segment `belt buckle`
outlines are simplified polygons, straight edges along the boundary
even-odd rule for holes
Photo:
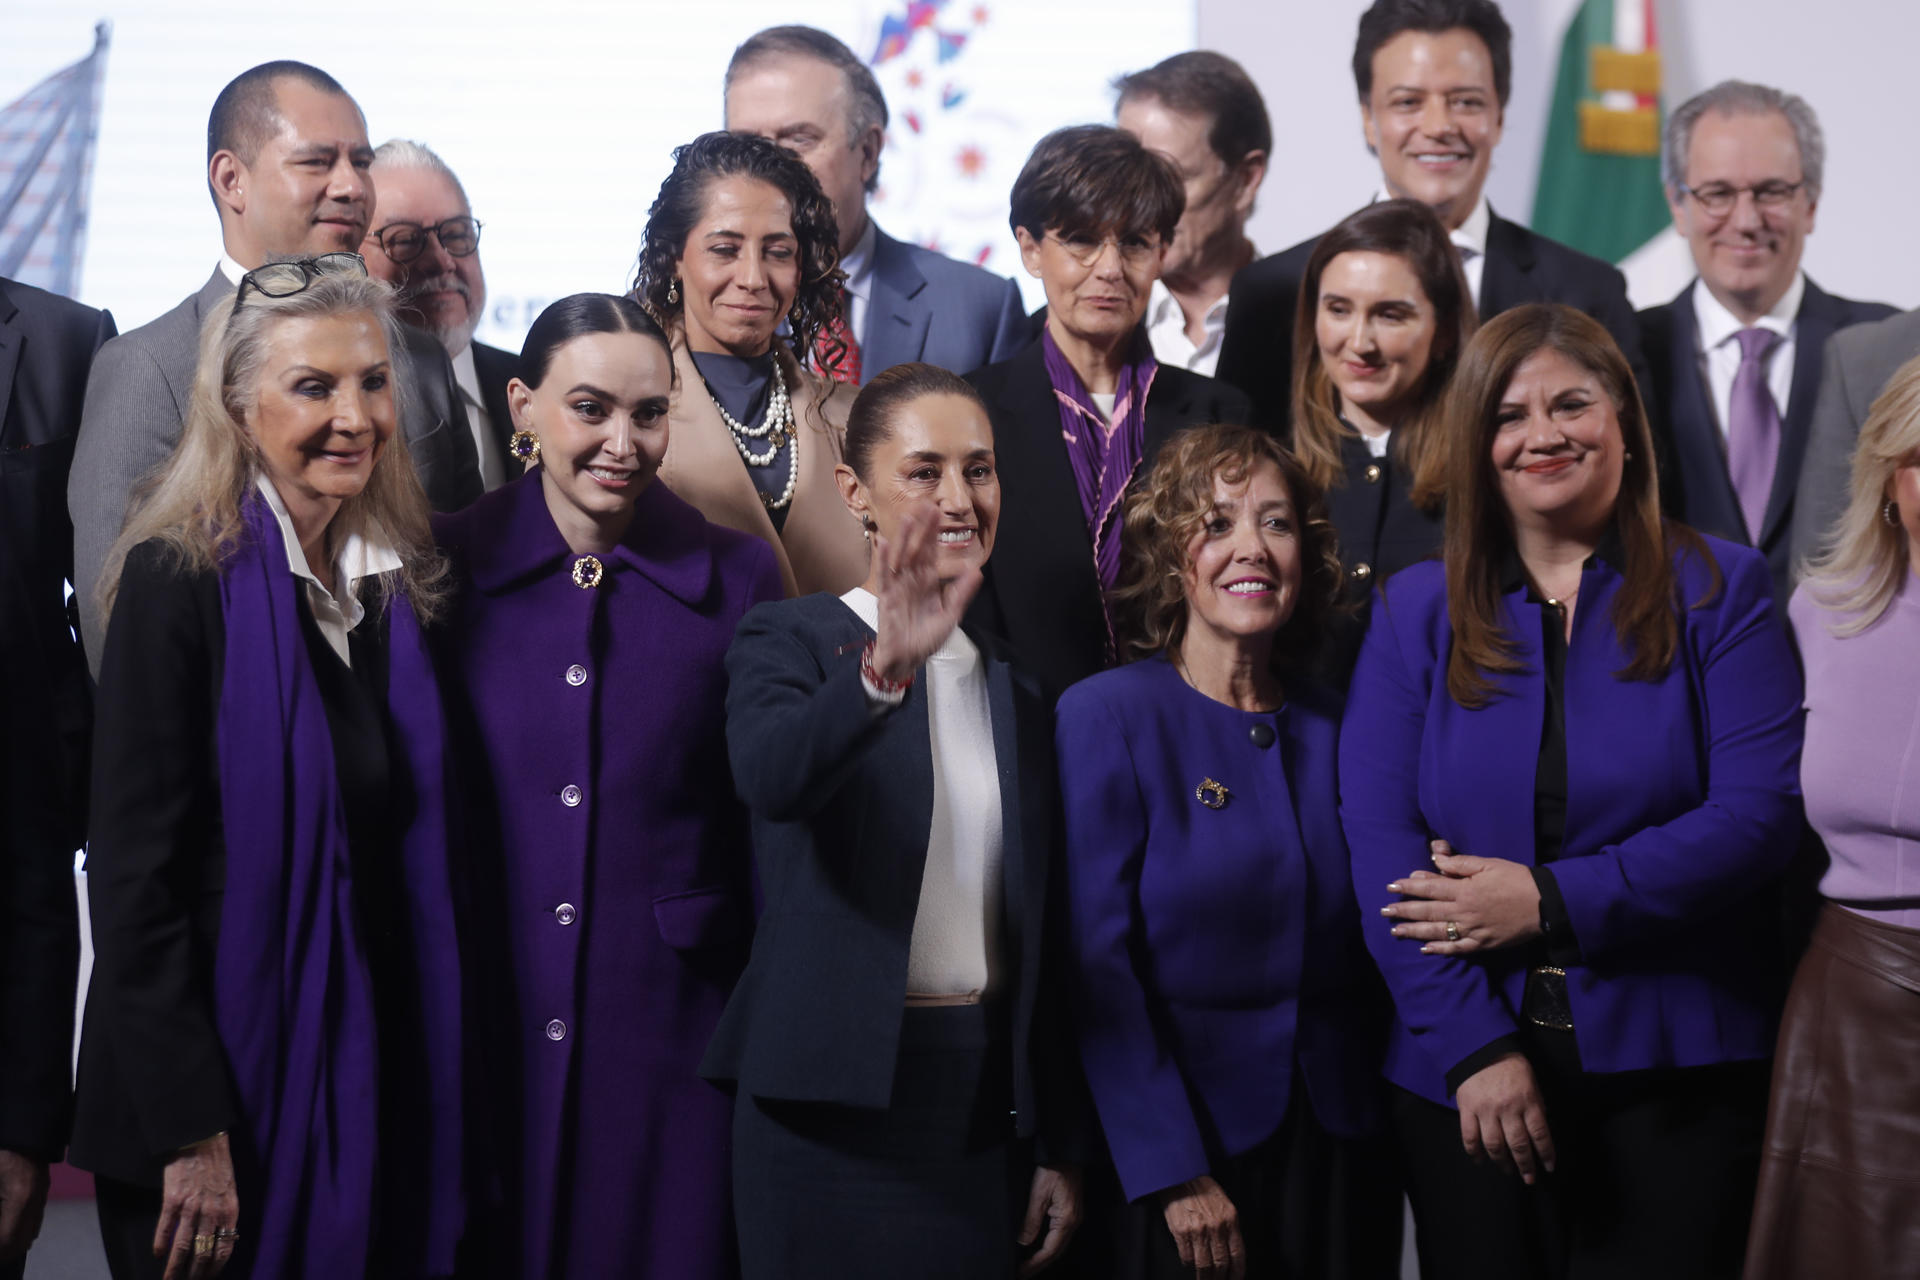
[[[1548,1029],[1570,1032],[1574,1030],[1565,970],[1557,966],[1543,964],[1534,966],[1529,970],[1523,995],[1522,1012],[1533,1024]]]

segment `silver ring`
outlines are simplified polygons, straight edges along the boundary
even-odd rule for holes
[[[1457,943],[1461,940],[1461,936],[1457,926],[1454,922],[1448,921],[1446,924],[1446,940],[1450,943]]]

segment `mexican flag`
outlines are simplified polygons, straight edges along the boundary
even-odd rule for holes
[[[1620,263],[1671,226],[1660,180],[1661,70],[1652,0],[1581,0],[1570,19],[1563,44],[1531,222],[1535,231],[1609,262]]]

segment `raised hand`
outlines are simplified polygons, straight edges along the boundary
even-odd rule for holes
[[[970,568],[945,583],[938,577],[938,509],[929,503],[903,512],[896,540],[874,533],[873,544],[875,594],[879,603],[873,666],[884,679],[904,683],[949,638],[983,580],[978,568]]]

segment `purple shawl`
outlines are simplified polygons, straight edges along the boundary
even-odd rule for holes
[[[428,1104],[397,1132],[380,1127],[381,1048],[377,1043],[371,975],[355,916],[351,858],[328,721],[302,632],[282,532],[263,499],[253,495],[242,512],[247,528],[221,579],[226,648],[216,741],[227,858],[224,902],[214,970],[215,1017],[237,1090],[244,1124],[232,1134],[242,1213],[239,1272],[273,1277],[366,1275],[378,1219],[418,1241],[422,1274],[449,1274],[464,1221],[461,1132],[460,981],[446,843],[445,734],[438,692],[418,624],[403,597],[390,607],[390,705],[394,743],[395,795],[400,863],[377,891],[406,897],[409,959],[419,984],[421,1060],[406,1065],[426,1075]],[[433,1172],[424,1185],[379,1186],[382,1142],[420,1144],[410,1161]]]
[[[1122,534],[1120,504],[1143,456],[1145,405],[1158,367],[1143,333],[1136,333],[1132,351],[1119,376],[1111,422],[1101,415],[1084,383],[1055,342],[1049,330],[1042,329],[1043,360],[1058,403],[1063,436],[1091,541],[1107,627],[1109,664],[1114,660],[1116,649],[1106,596],[1118,583]]]

